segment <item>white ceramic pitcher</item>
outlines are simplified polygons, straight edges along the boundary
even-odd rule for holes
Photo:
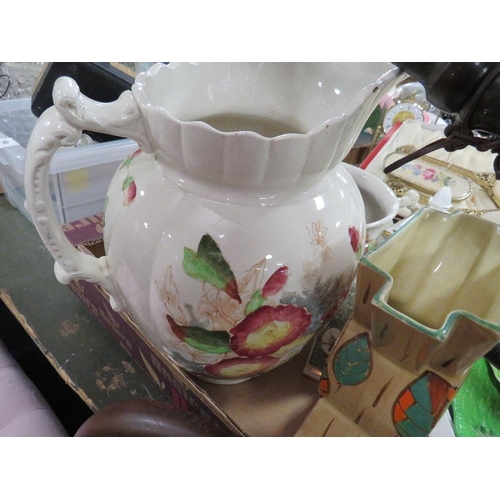
[[[153,65],[148,72],[139,74],[131,91],[124,92],[115,103],[96,103],[81,94],[76,82],[64,76],[56,82],[53,95],[55,105],[40,117],[28,146],[26,169],[27,206],[44,243],[55,258],[55,273],[62,284],[78,278],[98,283],[110,293],[115,310],[126,310],[153,344],[184,369],[207,380],[222,383],[236,383],[277,367],[302,349],[350,286],[365,237],[365,215],[363,202],[355,182],[341,162],[354,143],[368,117],[381,98],[396,82],[402,73],[389,63],[174,63]],[[60,229],[53,212],[48,191],[48,175],[51,158],[59,147],[76,144],[83,129],[136,139],[140,149],[122,164],[111,182],[106,203],[104,237],[106,256],[98,259],[75,250]]]

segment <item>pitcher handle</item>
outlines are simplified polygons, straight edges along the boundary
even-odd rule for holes
[[[52,158],[60,147],[73,146],[79,141],[83,130],[99,132],[134,139],[145,153],[152,152],[140,111],[131,91],[126,91],[113,103],[99,103],[82,95],[76,82],[68,77],[61,77],[55,82],[53,94],[54,105],[43,113],[35,126],[27,148],[25,171],[26,208],[31,215],[35,226],[43,242],[55,260],[54,271],[59,282],[67,284],[71,281],[81,279],[100,285],[111,294],[110,304],[117,311],[124,309],[124,303],[110,276],[107,257],[97,258],[79,251],[71,244],[64,234],[54,212],[49,191],[49,171]]]

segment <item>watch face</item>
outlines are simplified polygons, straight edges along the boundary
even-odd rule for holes
[[[404,102],[395,105],[388,110],[384,118],[383,124],[383,128],[386,133],[397,123],[402,122],[408,119],[414,119],[423,121],[423,112],[421,108],[417,105],[413,103]]]

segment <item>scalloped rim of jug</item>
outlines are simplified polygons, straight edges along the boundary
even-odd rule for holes
[[[266,137],[254,131],[247,130],[228,132],[218,130],[202,120],[181,120],[177,118],[165,108],[161,106],[152,104],[147,96],[144,88],[147,84],[147,80],[152,77],[160,71],[169,70],[173,70],[181,64],[194,64],[192,63],[179,62],[181,63],[155,63],[146,71],[138,74],[132,87],[133,94],[140,105],[154,108],[160,110],[167,115],[170,119],[179,124],[187,123],[194,124],[203,128],[215,131],[222,135],[232,137],[243,135],[257,137],[265,141],[277,141],[287,139],[293,137],[309,137],[315,135],[334,123],[345,119],[357,111],[362,104],[368,99],[370,95],[376,92],[381,85],[387,85],[392,82],[396,84],[399,78],[403,77],[404,73],[395,66],[390,63],[378,63],[376,64],[387,65],[387,71],[381,74],[376,81],[365,86],[353,97],[342,114],[334,116],[321,122],[306,133],[287,133],[272,137]]]

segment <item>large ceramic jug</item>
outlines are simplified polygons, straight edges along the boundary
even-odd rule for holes
[[[389,63],[174,63],[153,65],[148,72],[139,74],[133,87],[113,103],[98,103],[83,96],[74,80],[64,77],[55,82],[53,97],[55,105],[41,116],[29,142],[26,165],[27,206],[42,239],[55,259],[55,275],[63,284],[79,278],[98,283],[110,293],[115,310],[126,310],[151,342],[186,371],[218,383],[236,383],[277,367],[302,349],[343,297],[354,275],[356,263],[362,252],[365,234],[364,204],[357,186],[341,162],[354,143],[370,113],[402,73]],[[119,167],[110,185],[105,210],[104,240],[106,256],[98,259],[75,250],[63,234],[52,212],[47,180],[51,158],[58,148],[75,144],[84,129],[135,139],[140,148]]]

